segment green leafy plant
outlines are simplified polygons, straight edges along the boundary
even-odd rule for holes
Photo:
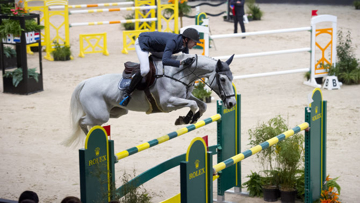
[[[135,23],[124,23],[122,24],[125,30],[134,30],[135,28]],[[128,14],[125,16],[126,21],[127,20],[132,19],[135,19],[135,12],[132,13]]]
[[[9,14],[13,13],[11,11],[11,9],[14,9],[15,5],[12,3],[1,3],[0,8],[1,13],[4,14]]]
[[[296,171],[296,183],[297,197],[303,201],[304,201],[305,197],[305,176],[304,169],[300,169]]]
[[[122,185],[126,185],[125,190],[126,195],[120,198],[120,202],[123,203],[151,203],[152,198],[157,195],[153,193],[151,195],[146,189],[141,186],[140,187],[136,187],[132,184],[128,184],[130,180],[136,177],[136,172],[134,168],[133,173],[133,175],[127,174],[125,171],[121,179]],[[117,196],[116,199],[119,199]]]
[[[277,169],[267,170],[262,171],[265,175],[263,179],[263,187],[270,189],[271,188],[276,187],[279,185],[280,179],[280,173],[279,168],[275,168]]]
[[[276,150],[275,152],[277,156],[277,160],[279,164],[280,172],[280,184],[281,190],[290,191],[295,190],[296,186],[296,175],[301,163],[304,153],[303,142],[304,144],[304,139],[303,135],[299,134],[295,134],[290,138],[278,143],[276,146]]]
[[[252,174],[245,176],[249,178],[249,180],[243,183],[242,186],[247,188],[247,189],[249,192],[249,196],[254,197],[262,197],[263,195],[262,189],[263,181],[263,177],[261,177],[258,173],[250,171],[252,172],[250,173]]]
[[[8,34],[14,34],[12,35],[17,36],[21,35],[22,30],[23,31],[27,32],[34,31],[39,31],[45,27],[42,25],[38,25],[36,21],[34,19],[26,20],[25,21],[25,28],[24,30],[22,29],[18,20],[6,19],[4,19],[3,18],[2,23],[0,26],[0,38],[6,38]]]
[[[4,52],[5,57],[8,58],[16,57],[16,50],[8,46],[5,46],[3,50]]]
[[[7,19],[3,19],[1,24],[0,27],[0,37],[1,39],[6,38],[8,34],[14,34],[12,35],[17,36],[21,35],[21,31],[29,32],[32,31],[39,31],[45,27],[42,25],[38,25],[38,23],[34,20],[36,19],[25,20],[25,29],[23,30],[20,25],[20,21],[18,20]],[[9,16],[24,16],[29,15],[23,7],[22,2],[23,1],[19,1],[19,3],[15,3],[15,5],[10,3],[8,4],[3,4],[1,5],[1,9],[3,14],[7,14]]]
[[[278,135],[287,130],[287,126],[284,119],[279,115],[271,119],[266,123],[258,124],[258,126],[254,128],[256,129],[251,129],[248,131],[249,135],[249,145],[251,146],[255,146],[260,144]],[[275,148],[273,147],[266,148],[268,149],[263,150],[256,154],[257,158],[257,159],[262,166],[264,171],[268,170],[272,170],[276,168],[277,168],[277,164],[275,160]]]
[[[66,46],[62,46],[55,40],[53,41],[54,45],[54,49],[51,53],[54,59],[54,60],[61,61],[70,60],[71,53],[70,46],[64,45]]]
[[[191,11],[191,7],[187,4],[187,0],[178,0],[178,14],[180,18],[180,26],[183,27],[183,22],[182,17],[189,14]],[[174,10],[172,9],[165,9],[164,12],[164,16],[168,18],[170,18],[170,16],[174,14]],[[174,4],[175,2],[175,0],[168,0],[168,2]]]
[[[259,6],[254,3],[251,3],[247,4],[248,9],[247,14],[252,16],[252,19],[255,20],[261,20],[262,15],[263,17],[263,12],[261,10]]]
[[[23,73],[22,68],[18,68],[13,71],[6,71],[4,75],[2,76],[5,78],[12,78],[12,82],[15,87],[17,87],[19,83],[23,80]],[[39,73],[36,72],[36,68],[32,68],[34,69],[28,69],[28,78],[34,78],[38,83],[38,77]]]
[[[359,60],[355,58],[354,49],[353,45],[352,47],[351,33],[349,30],[347,34],[344,38],[342,31],[339,31],[338,34],[338,40],[337,38],[338,43],[337,48],[336,46],[338,60],[335,66],[333,65],[328,64],[324,65],[325,64],[320,64],[320,66],[322,66],[328,71],[329,75],[333,75],[337,76],[339,81],[345,84],[359,84],[360,82],[360,64]]]
[[[360,9],[360,1],[359,0],[355,0],[353,3],[353,4],[355,7],[355,9]]]
[[[199,84],[198,82],[196,86],[195,84],[194,90],[192,92],[193,95],[197,98],[204,101],[206,98],[210,96],[212,92],[206,89],[205,88],[205,84],[203,82],[199,81]]]

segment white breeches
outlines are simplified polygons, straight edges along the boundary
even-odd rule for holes
[[[148,56],[149,58],[149,52],[147,51],[143,51],[140,47],[138,40],[139,39],[136,39],[135,44],[135,48],[140,64],[140,72],[142,77],[146,76],[148,73],[150,69],[149,65],[149,61]]]

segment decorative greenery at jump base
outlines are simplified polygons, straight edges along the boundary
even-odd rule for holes
[[[92,202],[106,202],[124,196],[128,187],[137,187],[166,171],[180,165],[181,183],[181,194],[169,199],[163,202],[213,202],[213,180],[218,176],[218,199],[222,199],[226,190],[234,187],[240,190],[241,182],[241,168],[240,161],[291,136],[300,131],[310,128],[305,134],[305,202],[310,203],[320,198],[322,183],[326,177],[326,101],[322,101],[322,94],[320,88],[315,88],[312,93],[313,102],[305,110],[305,122],[259,145],[240,153],[241,140],[240,134],[241,116],[240,95],[237,95],[237,105],[231,109],[226,109],[219,101],[217,105],[217,115],[173,132],[159,138],[126,150],[115,155],[113,140],[108,140],[106,132],[101,126],[93,127],[86,138],[85,149],[79,149],[81,199],[83,203]],[[207,147],[203,139],[195,138],[191,143],[186,154],[182,154],[156,166],[141,174],[119,188],[115,189],[115,164],[119,158],[118,154],[126,154],[122,158],[143,150],[201,127],[217,120],[217,145]],[[213,166],[211,157],[217,153],[218,164]]]

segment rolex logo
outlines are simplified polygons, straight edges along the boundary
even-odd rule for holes
[[[316,106],[315,108],[315,112],[317,115],[318,111],[318,106]]]
[[[196,159],[195,164],[196,169],[198,169],[199,165],[199,162],[201,161],[197,160]]]
[[[97,156],[98,156],[100,152],[100,148],[98,146],[95,150],[96,157]]]

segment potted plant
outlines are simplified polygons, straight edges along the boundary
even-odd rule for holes
[[[10,78],[14,87],[17,87],[19,84],[23,79],[23,73],[22,68],[18,68],[13,71],[6,71],[4,75],[2,76],[5,78]],[[39,73],[36,72],[36,68],[32,68],[34,69],[28,69],[28,78],[33,78],[37,83],[38,81],[38,77]]]
[[[205,83],[204,83],[201,81],[199,81],[195,86],[193,91],[192,92],[193,95],[197,98],[205,102],[209,103],[211,102],[211,97],[210,97],[212,92],[206,89]],[[210,99],[208,99],[209,97]]]
[[[339,177],[332,179],[328,175],[323,185],[321,193],[321,198],[317,201],[315,202],[323,202],[340,203],[339,198],[340,193],[341,189],[340,185],[336,182]]]
[[[303,147],[304,139],[303,135],[299,134],[292,135],[292,137],[281,142],[276,145],[276,157],[279,164],[280,171],[279,172],[280,182],[279,186],[281,194],[281,203],[291,203],[295,202],[297,192],[296,187],[297,180],[296,175],[298,171],[303,157],[304,151]]]
[[[35,42],[40,30],[44,28],[44,26],[37,23],[35,19],[29,19],[25,20],[25,25],[24,29],[21,27],[20,22],[18,19],[10,18],[12,17],[21,17],[31,15],[25,11],[23,7],[22,9],[22,5],[19,1],[19,4],[15,4],[15,7],[13,8],[8,12],[9,8],[5,9],[5,13],[4,14],[9,17],[9,19],[4,19],[1,21],[0,28],[0,37],[3,41],[4,42],[11,43],[15,43],[13,44],[20,42],[20,36],[23,30],[24,32],[25,30],[27,40],[25,41],[34,42]]]
[[[262,15],[263,17],[263,12],[261,10],[259,6],[254,3],[250,3],[246,6],[248,7],[248,11],[247,13],[251,15],[253,20],[261,20]]]
[[[16,50],[12,48],[9,46],[5,46],[3,49],[4,65],[5,69],[10,68],[16,67],[17,65]]]
[[[55,39],[53,42],[55,46],[54,45],[54,49],[51,53],[55,61],[65,61],[70,60],[71,54],[70,46],[64,45],[66,46],[61,46]]]
[[[360,1],[359,0],[355,0],[353,3],[353,4],[355,7],[355,9],[360,9]]]
[[[356,58],[356,54],[354,54],[354,47],[352,44],[351,36],[351,32],[349,30],[345,37],[341,31],[338,32],[338,36],[337,38],[338,44],[336,48],[337,52],[337,62],[335,66],[327,64],[324,67],[328,72],[329,75],[334,75],[338,77],[338,80],[344,84],[360,84],[360,64],[359,59]]]
[[[265,201],[276,201],[279,195],[278,184],[279,180],[278,165],[276,158],[276,147],[270,147],[264,150],[263,150],[256,154],[257,159],[262,166],[264,174],[264,182],[262,186]],[[254,146],[258,145],[280,134],[288,129],[284,119],[279,115],[269,120],[267,123],[259,124],[255,129],[251,129],[247,132],[249,132],[249,141],[250,139],[249,145]]]

